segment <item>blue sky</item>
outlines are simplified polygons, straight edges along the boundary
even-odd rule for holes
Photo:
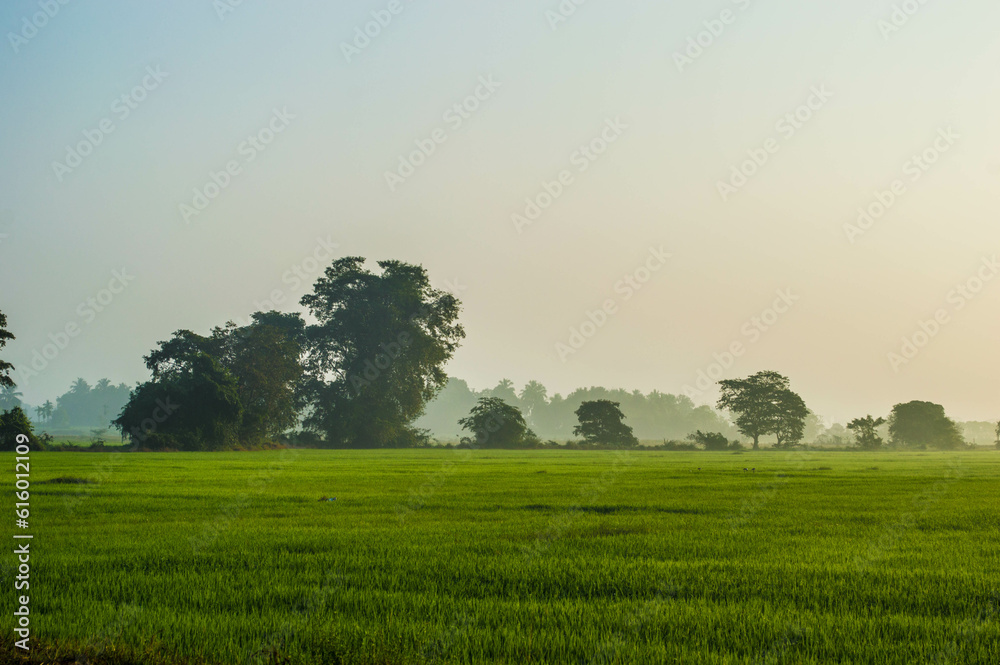
[[[738,342],[746,347],[722,375],[736,376],[767,368],[785,372],[813,409],[831,420],[881,412],[906,399],[935,399],[963,420],[997,418],[999,360],[994,350],[1000,283],[987,281],[971,298],[953,296],[998,248],[997,194],[1000,189],[1000,133],[995,120],[1000,53],[995,2],[926,3],[894,18],[893,2],[587,2],[553,25],[559,1],[503,4],[403,1],[337,3],[245,1],[220,15],[218,2],[88,3],[69,0],[29,40],[16,37],[40,10],[38,2],[8,1],[1,9],[0,88],[4,93],[0,139],[0,305],[18,338],[4,353],[23,368],[70,324],[80,331],[20,385],[29,402],[55,397],[77,376],[133,382],[144,378],[141,356],[179,327],[200,330],[246,316],[277,291],[288,311],[306,291],[299,274],[332,243],[342,255],[405,259],[425,265],[437,285],[460,290],[468,339],[448,370],[482,388],[506,376],[519,384],[536,378],[558,392],[589,384],[680,393]],[[390,190],[385,177],[438,129],[447,137],[402,184]],[[567,170],[573,180],[533,223],[518,230],[512,219]],[[661,247],[672,257],[629,297],[615,286]],[[723,198],[718,184],[766,145],[778,147],[745,183]],[[899,179],[906,189],[861,235],[846,228]],[[114,127],[70,173],[54,165],[105,121]],[[186,219],[180,205],[190,205],[233,160],[239,169],[204,210]],[[483,77],[498,84],[456,128],[444,114],[476,92]],[[789,288],[799,299],[758,335],[744,333]],[[572,353],[559,352],[609,299],[616,310]],[[392,18],[349,63],[342,47],[375,18]],[[596,159],[579,161],[579,149],[599,139],[609,120],[624,128]],[[948,320],[909,358],[905,347],[941,309]],[[815,107],[790,137],[778,123],[812,101]],[[940,154],[915,181],[905,168],[926,149]],[[100,295],[122,268],[132,280],[104,306]],[[244,142],[270,129],[277,110],[282,129],[259,151]],[[706,46],[680,68],[677,56],[700,38]],[[163,72],[154,86],[130,98],[151,71]],[[949,127],[954,140],[943,153],[933,145]],[[821,104],[811,96],[818,87],[831,93]],[[712,391],[698,391],[696,402],[712,402]]]

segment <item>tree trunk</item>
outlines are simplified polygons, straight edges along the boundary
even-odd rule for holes
[[[759,450],[759,435],[754,435],[753,448],[753,450]]]

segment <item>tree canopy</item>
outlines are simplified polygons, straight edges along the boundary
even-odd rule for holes
[[[114,424],[137,446],[155,449],[162,448],[191,451],[229,449],[239,445],[239,426],[243,410],[238,397],[236,381],[215,359],[203,352],[192,352],[181,365],[138,386]]]
[[[948,418],[942,405],[924,401],[913,401],[895,405],[889,419],[889,427],[890,439],[894,445],[913,447],[926,447],[942,449],[956,449],[965,446],[965,442],[955,422]]]
[[[638,441],[634,435],[632,428],[624,423],[624,415],[621,410],[619,403],[608,400],[584,401],[576,411],[579,423],[573,430],[574,435],[581,436],[589,443],[600,443],[608,445],[627,447],[638,446]]]
[[[469,416],[458,421],[460,426],[475,436],[474,442],[477,447],[498,448],[515,448],[530,447],[538,442],[537,436],[527,427],[521,410],[515,406],[508,404],[498,397],[481,398],[471,410]]]
[[[297,424],[297,391],[302,374],[300,359],[303,352],[305,324],[297,314],[257,313],[251,317],[251,323],[242,327],[232,323],[214,329],[209,337],[181,329],[144,358],[153,378],[136,389],[115,424],[127,436],[149,447],[167,447],[183,449],[217,449],[237,446],[258,447]],[[171,403],[184,413],[175,417],[163,404]],[[155,414],[163,414],[169,411],[171,416],[160,421]],[[207,408],[205,404],[215,404],[215,410]]]
[[[877,429],[887,421],[883,417],[873,418],[870,414],[863,418],[856,418],[849,422],[846,428],[854,432],[857,442],[858,447],[867,450],[873,450],[881,448],[884,442],[881,436],[878,434]]]
[[[727,409],[736,414],[735,424],[742,433],[753,439],[753,450],[759,449],[759,440],[761,436],[772,434],[776,436],[778,445],[785,446],[797,443],[803,436],[806,417],[810,414],[801,397],[791,391],[789,379],[774,371],[762,371],[744,379],[724,380],[719,382],[721,393],[717,405],[719,409]]]
[[[407,445],[416,434],[411,425],[447,381],[443,366],[450,360],[466,333],[457,321],[461,303],[451,294],[432,288],[425,268],[397,261],[379,261],[377,273],[366,269],[362,257],[347,257],[335,261],[315,283],[313,292],[300,299],[318,321],[306,329],[307,347],[303,395],[308,409],[304,425],[324,435],[327,445],[334,447],[391,447]]]

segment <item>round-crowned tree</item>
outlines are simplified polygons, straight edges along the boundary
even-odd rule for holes
[[[460,303],[453,295],[433,288],[424,267],[396,261],[378,261],[378,271],[368,270],[362,257],[347,257],[335,260],[301,302],[318,321],[306,329],[306,376],[300,392],[306,407],[305,428],[323,435],[329,447],[386,448],[408,446],[416,436],[412,424],[448,381],[444,368],[466,334],[458,321]]]
[[[913,401],[894,406],[889,419],[889,430],[892,443],[897,446],[926,447],[942,449],[957,449],[966,445],[957,425],[954,421],[947,417],[943,406],[926,401]]]
[[[479,399],[476,405],[472,408],[469,416],[459,420],[458,424],[475,436],[474,444],[478,447],[499,448],[521,448],[535,446],[538,442],[536,435],[529,429],[519,408],[508,404],[498,397],[486,397]]]
[[[638,445],[638,441],[634,435],[632,428],[624,423],[624,415],[620,409],[620,403],[607,400],[584,401],[575,412],[580,424],[574,427],[573,434],[577,436],[581,436],[589,443],[597,443],[627,447],[633,447]]]

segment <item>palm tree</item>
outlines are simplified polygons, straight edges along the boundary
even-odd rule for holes
[[[500,381],[496,387],[489,391],[490,396],[497,397],[512,405],[517,406],[518,400],[514,384],[511,380],[505,378]]]
[[[542,410],[548,403],[547,388],[539,382],[532,380],[524,387],[520,395],[521,404],[526,418],[533,427],[538,427],[537,417],[541,415]]]
[[[49,422],[53,416],[54,410],[54,406],[51,400],[47,400],[39,409],[35,409],[39,412],[39,416],[46,422]]]
[[[89,384],[83,378],[79,378],[71,384],[70,392],[75,393],[86,393],[90,392],[91,388]]]
[[[16,390],[12,383],[11,385],[5,385],[0,392],[0,410],[9,411],[17,407],[21,406],[22,403],[20,398],[24,395],[22,393]]]

